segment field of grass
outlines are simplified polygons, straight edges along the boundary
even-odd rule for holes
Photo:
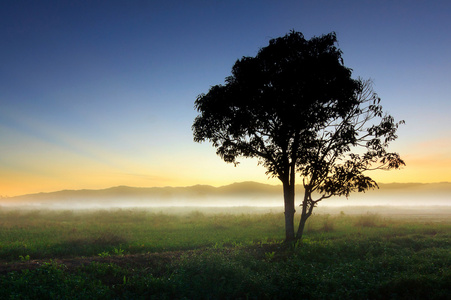
[[[357,214],[339,213],[313,215],[307,224],[303,241],[293,245],[283,245],[284,225],[282,212],[257,211],[193,210],[181,213],[170,210],[160,210],[49,211],[2,209],[0,213],[0,299],[318,299],[451,299],[451,219],[445,214],[422,216],[404,214],[400,216],[369,213]]]

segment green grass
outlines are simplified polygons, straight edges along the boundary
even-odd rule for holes
[[[194,211],[184,214],[170,214],[141,210],[118,210],[106,211],[86,212],[54,211],[34,211],[30,212],[8,211],[0,212],[0,259],[14,260],[22,256],[29,255],[32,259],[80,256],[91,256],[105,251],[110,252],[120,247],[128,253],[141,253],[193,249],[221,244],[249,244],[256,240],[269,239],[281,239],[283,235],[283,214],[210,214]]]
[[[48,211],[33,211],[25,212],[1,210],[0,215],[0,259],[3,264],[31,264],[33,268],[0,274],[1,299],[303,299],[448,299],[451,292],[451,222],[443,218],[439,222],[419,221],[415,218],[391,219],[375,214],[351,215],[315,215],[308,221],[303,241],[289,246],[282,244],[284,230],[282,213],[231,214],[194,211],[183,214],[141,210],[94,211],[90,212]],[[73,266],[55,260],[64,258],[75,260],[80,259],[84,263]],[[160,253],[155,258],[145,253]],[[97,257],[103,261],[80,257]]]

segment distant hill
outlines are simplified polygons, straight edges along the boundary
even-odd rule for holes
[[[282,185],[271,185],[253,182],[241,182],[219,187],[204,185],[199,185],[184,187],[152,187],[148,188],[120,186],[96,190],[65,190],[53,192],[32,194],[0,199],[0,206],[7,205],[21,205],[44,206],[49,205],[90,206],[94,205],[101,206],[107,205],[120,206],[191,206],[195,205],[222,206],[234,206],[253,205],[257,206],[270,205],[283,205]],[[333,205],[339,201],[344,205],[367,205],[376,199],[385,201],[384,204],[389,204],[393,201],[402,201],[402,205],[410,205],[414,201],[424,201],[424,204],[433,203],[434,199],[440,199],[441,203],[451,203],[451,183],[445,182],[443,183],[424,184],[418,183],[401,183],[379,184],[380,189],[368,191],[364,193],[354,193],[348,201],[344,198],[328,199],[323,201],[324,205]],[[303,191],[302,186],[297,186],[297,203],[301,202]]]
[[[168,198],[179,197],[190,198],[219,196],[226,197],[231,197],[239,195],[260,195],[277,194],[281,193],[281,186],[270,185],[253,182],[241,182],[219,187],[215,187],[207,185],[197,185],[185,187],[152,187],[148,188],[140,187],[118,186],[105,189],[93,190],[84,189],[82,190],[65,190],[53,192],[22,195],[3,199],[4,200],[12,200],[16,201],[27,200],[44,200],[84,198],[121,198],[125,197],[138,198]]]
[[[282,187],[252,182],[243,182],[219,187],[215,187],[207,185],[199,185],[184,187],[152,187],[148,188],[138,187],[118,186],[105,189],[93,190],[84,189],[82,190],[65,190],[53,192],[30,194],[0,199],[0,205],[34,205],[32,206],[61,205],[68,204],[85,206],[91,204],[104,205],[114,205],[119,204],[123,205],[152,206],[193,205],[222,205],[226,202],[230,205],[243,205],[239,203],[243,198],[247,199],[246,205],[260,204],[258,199],[266,198],[280,198],[282,194]]]

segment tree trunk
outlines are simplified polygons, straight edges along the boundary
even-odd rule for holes
[[[312,210],[307,206],[309,205],[308,198],[309,200],[308,194],[309,192],[306,188],[304,196],[304,200],[302,204],[302,208],[301,217],[297,233],[296,234],[296,239],[298,240],[302,239],[303,233],[307,219],[310,217]]]
[[[297,241],[298,240],[302,239],[302,237],[305,225],[307,220],[309,216],[307,213],[307,209],[304,201],[303,205],[302,206],[302,210],[301,217],[298,229],[296,236]]]
[[[286,242],[294,241],[295,239],[294,223],[295,205],[295,190],[294,183],[292,184],[287,180],[283,182],[284,202],[285,216]]]

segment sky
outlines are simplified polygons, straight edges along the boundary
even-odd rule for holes
[[[385,111],[407,123],[398,130],[398,138],[389,149],[399,153],[408,165],[401,170],[368,174],[380,182],[436,182],[451,181],[451,58],[451,1],[364,1],[234,1],[23,1],[0,1],[0,196],[10,196],[67,189],[98,189],[122,185],[141,187],[208,185],[218,186],[244,181],[278,184],[277,179],[269,179],[255,159],[243,159],[238,167],[223,162],[209,143],[198,144],[193,141],[191,126],[196,115],[193,103],[199,94],[208,92],[211,86],[224,83],[235,61],[243,56],[253,56],[273,38],[283,36],[291,30],[301,31],[306,38],[336,32],[345,65],[353,70],[353,77],[371,78]]]

